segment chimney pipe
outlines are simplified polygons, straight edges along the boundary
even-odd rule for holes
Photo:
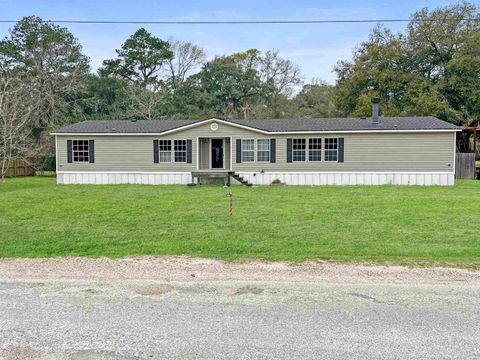
[[[373,98],[372,101],[372,125],[374,126],[378,126],[380,122],[379,119],[379,107],[380,99],[378,98]]]

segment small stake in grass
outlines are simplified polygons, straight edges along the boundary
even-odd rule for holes
[[[228,196],[229,196],[229,215],[232,216],[233,214],[233,194],[234,193],[230,192],[225,195]]]

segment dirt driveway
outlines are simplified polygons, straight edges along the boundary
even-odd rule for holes
[[[255,262],[227,263],[217,260],[186,257],[147,257],[143,256],[113,260],[108,258],[100,258],[96,259],[77,257],[42,259],[0,259],[0,277],[15,279],[43,279],[118,280],[140,279],[147,280],[252,280],[277,281],[321,281],[339,283],[397,283],[424,284],[459,283],[480,284],[480,271],[471,271],[463,269],[443,268],[410,268],[395,266],[373,266],[349,264],[338,264],[319,261],[300,264]]]

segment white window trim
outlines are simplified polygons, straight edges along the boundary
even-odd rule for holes
[[[323,162],[324,158],[323,149],[324,151],[324,138],[320,137],[311,137],[307,138],[307,156],[306,161],[309,162],[316,163]],[[310,160],[310,149],[309,145],[310,139],[320,139],[321,143],[320,144],[321,148],[320,149],[320,160]]]
[[[172,140],[168,139],[158,139],[159,144],[158,149],[158,153],[159,163],[162,164],[167,164],[172,163],[172,158],[173,154],[172,149],[173,151],[173,145]],[[161,147],[160,142],[170,142],[170,161],[162,161],[161,158],[161,153],[168,153],[168,151],[161,151],[160,148]]]
[[[292,138],[292,162],[304,163],[307,162],[315,163],[326,162],[332,163],[337,162],[338,164],[338,153],[339,149],[338,148],[339,138],[337,137],[320,137],[316,136],[314,137],[298,137]],[[294,160],[293,151],[293,139],[305,139],[306,141],[306,147],[305,152],[306,156],[304,161],[296,160]],[[321,160],[310,160],[309,157],[310,150],[309,147],[309,139],[320,139],[322,140],[321,149]],[[324,160],[326,159],[325,154],[325,139],[336,139],[337,141],[337,159],[335,160]]]
[[[173,157],[172,158],[172,162],[177,163],[187,163],[188,152],[187,139],[174,139],[172,145],[172,153]],[[184,141],[185,143],[185,150],[179,151],[175,151],[175,141]],[[178,152],[185,153],[185,161],[176,161],[175,158],[175,152]]]
[[[89,163],[90,161],[90,144],[89,139],[72,139],[72,163]],[[87,157],[85,161],[75,161],[75,157],[74,142],[76,141],[86,141],[87,145]],[[76,152],[79,152],[77,149]],[[83,149],[82,152],[84,152]]]
[[[256,139],[254,138],[243,138],[245,139],[241,139],[241,162],[244,163],[255,163],[256,161],[256,148],[257,150],[256,143]],[[251,141],[253,140],[253,154],[254,152],[253,160],[245,160],[243,154],[244,156],[244,141]],[[248,150],[246,151],[251,152],[252,150]]]
[[[259,163],[270,163],[271,159],[271,139],[269,138],[256,138],[255,141],[256,148],[255,149],[255,161]],[[258,141],[260,140],[265,140],[268,144],[268,160],[258,160]],[[263,150],[261,151],[265,151],[267,150]]]
[[[323,154],[323,161],[331,163],[332,162],[337,162],[338,164],[338,160],[339,156],[338,157],[339,151],[339,138],[337,137],[327,137],[323,138],[323,146],[322,150]],[[336,160],[327,160],[326,157],[326,145],[325,139],[336,139]]]
[[[241,149],[241,159],[242,163],[270,163],[271,161],[271,139],[273,138],[242,138],[240,139],[242,144]],[[243,154],[244,150],[243,142],[246,140],[253,140],[253,145],[254,149],[253,149],[254,154],[253,159],[252,161],[248,160],[244,160]],[[260,140],[264,140],[268,142],[268,160],[258,160],[258,141]],[[253,150],[249,150],[248,150],[249,152]]]
[[[183,164],[187,163],[188,153],[187,143],[188,139],[156,139],[159,141],[158,154],[159,160],[159,164],[171,164],[176,163]],[[186,145],[185,154],[185,161],[175,161],[175,141],[185,141],[185,147]],[[160,141],[170,141],[170,161],[161,161],[160,153],[162,152],[166,153],[169,151],[160,151]]]
[[[309,153],[308,150],[308,138],[306,137],[295,137],[297,138],[292,138],[292,162],[296,162],[301,163],[308,162]],[[294,145],[293,143],[294,139],[305,139],[305,160],[295,160],[294,153],[296,151],[301,151],[299,150],[294,150]]]

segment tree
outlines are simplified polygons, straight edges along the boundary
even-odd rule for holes
[[[455,57],[445,66],[445,74],[442,81],[439,85],[447,100],[451,107],[458,110],[465,123],[469,124],[472,120],[476,120],[480,119],[480,32],[472,32],[466,37],[462,46],[458,50]]]
[[[34,91],[39,97],[40,106],[36,108],[40,129],[46,129],[49,125],[60,123],[71,106],[66,100],[69,94],[79,91],[84,85],[84,79],[89,70],[89,59],[82,52],[82,48],[77,39],[66,29],[45,21],[38,17],[33,16],[24,18],[15,25],[8,36],[0,42],[0,65],[3,69],[18,70],[38,87]]]
[[[85,89],[76,93],[72,94],[70,102],[74,104],[70,112],[66,116],[67,122],[76,122],[88,119],[122,119],[126,118],[126,113],[129,106],[130,100],[128,92],[128,81],[113,77],[105,77],[94,74],[89,74],[85,80]]]
[[[479,92],[478,71],[478,34],[480,30],[478,21],[465,19],[478,19],[480,14],[474,5],[464,2],[430,11],[424,8],[414,14],[405,34],[393,34],[390,30],[377,26],[370,35],[368,40],[364,42],[355,50],[352,61],[340,61],[335,68],[338,79],[335,91],[335,101],[342,114],[358,116],[370,114],[370,97],[381,97],[381,112],[386,115],[432,115],[454,123],[470,122],[469,118],[480,116],[477,98]]]
[[[169,43],[154,36],[143,28],[141,28],[122,44],[121,49],[117,49],[117,58],[103,61],[103,66],[100,70],[100,74],[107,76],[115,75],[125,79],[131,82],[139,84],[145,88],[159,82],[159,76],[164,65],[168,63],[174,56]]]
[[[371,114],[369,97],[380,97],[382,110],[385,114],[388,107],[390,115],[398,115],[402,110],[402,98],[409,86],[419,80],[412,75],[409,68],[410,64],[408,59],[404,55],[406,51],[405,38],[400,34],[394,34],[386,28],[379,26],[374,29],[367,40],[356,49],[352,61],[340,61],[335,68],[338,77],[336,89],[336,104],[341,110],[344,115],[364,116]],[[366,99],[364,95],[368,95]]]
[[[202,119],[206,117],[217,115],[219,114],[209,106],[211,99],[209,95],[199,87],[197,74],[187,78],[184,82],[177,84],[177,86],[173,92],[168,92],[164,94],[162,107],[164,116],[169,118],[188,119]]]
[[[294,113],[303,117],[317,118],[326,117],[331,117],[336,115],[333,93],[335,87],[317,79],[313,79],[310,84],[305,84],[300,92],[295,97],[293,100],[294,109],[293,110]]]
[[[236,117],[240,116],[244,118],[248,117],[249,111],[254,104],[261,100],[265,90],[255,69],[246,69],[241,67],[232,56],[228,57],[218,57],[204,65],[201,71],[192,77],[201,94],[200,102],[203,109],[211,109],[215,113],[227,118]]]
[[[478,18],[479,14],[475,5],[463,2],[457,4],[435,9],[431,11],[427,8],[422,9],[414,13],[407,29],[409,51],[405,54],[410,57],[415,66],[411,69],[424,77],[434,82],[439,80],[444,74],[445,68],[449,62],[453,59],[457,51],[462,45],[470,32],[480,30],[480,22],[473,20],[462,20],[465,19],[473,19]]]
[[[169,81],[174,89],[177,89],[187,78],[191,73],[206,61],[206,53],[204,49],[190,42],[172,39],[169,40],[170,48],[173,54],[173,55],[168,61],[168,75]]]
[[[31,132],[38,119],[35,115],[38,109],[41,105],[41,98],[38,85],[35,79],[31,77],[23,70],[15,69],[16,70],[0,68],[0,181],[3,181],[5,173],[13,159],[18,158],[24,158],[32,144]]]
[[[260,59],[259,70],[261,81],[265,83],[269,90],[269,105],[272,109],[273,117],[281,117],[278,105],[282,96],[290,97],[295,86],[301,85],[302,81],[300,68],[289,60],[280,57],[278,50],[269,50]]]
[[[301,85],[302,81],[300,68],[295,64],[289,60],[282,58],[277,50],[270,50],[264,53],[256,49],[249,49],[247,51],[231,55],[231,57],[237,65],[245,71],[255,71],[263,85],[263,92],[262,96],[265,100],[261,107],[263,115],[262,117],[281,117],[286,113],[280,109],[284,109],[286,104],[291,96],[295,87]],[[266,114],[264,110],[267,110]]]
[[[151,120],[163,117],[162,104],[164,106],[166,94],[160,87],[152,86],[148,89],[136,84],[129,84],[128,89],[129,100],[130,99],[126,115],[129,118]]]

